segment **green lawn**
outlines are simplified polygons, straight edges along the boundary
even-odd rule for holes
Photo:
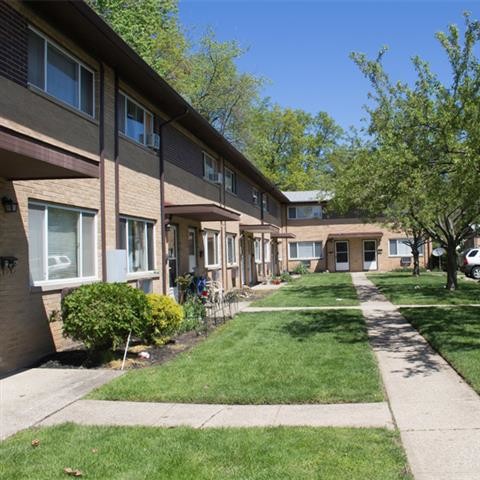
[[[60,426],[22,432],[0,444],[2,463],[0,478],[11,480],[33,479],[38,480],[49,480],[70,478],[62,471],[65,467],[80,470],[83,478],[126,480],[160,479],[177,480],[265,480],[269,479],[376,480],[411,480],[397,433],[379,429],[259,428],[251,429],[211,429],[197,430],[186,428],[167,429],[139,427],[88,427],[65,424]],[[41,442],[37,448],[31,447],[31,441],[35,438]]]
[[[93,392],[89,398],[114,400],[185,402],[241,404],[268,404],[354,402],[374,402],[383,400],[381,381],[374,356],[367,341],[366,328],[360,312],[352,309],[316,312],[275,312],[251,314],[241,314],[217,330],[204,342],[163,365],[131,371]]]
[[[316,306],[350,306],[359,305],[355,288],[353,286],[350,274],[346,273],[325,273],[321,274],[310,274],[304,275],[272,294],[264,298],[253,303],[252,306],[257,307],[293,307]]]
[[[456,292],[451,292],[445,289],[446,279],[446,275],[438,273],[423,273],[418,277],[414,277],[409,273],[393,273],[371,274],[368,275],[369,279],[376,284],[384,295],[392,302],[397,305],[422,304],[428,305],[445,304],[459,304],[480,303],[480,284],[466,280],[459,274],[459,288]]]
[[[409,320],[431,344],[472,386],[480,394],[480,307],[456,307],[455,308],[401,309],[401,313]]]

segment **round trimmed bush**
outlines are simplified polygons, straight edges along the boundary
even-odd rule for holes
[[[150,306],[145,293],[124,283],[93,283],[95,284],[84,285],[74,290],[62,300],[63,334],[72,338],[83,342],[86,347],[91,350],[104,350],[113,349],[125,342],[131,330],[133,335],[142,337],[150,318]]]
[[[147,294],[147,298],[150,306],[151,316],[145,332],[145,335],[148,340],[160,344],[165,343],[169,338],[180,330],[184,316],[184,310],[172,297],[158,294]]]

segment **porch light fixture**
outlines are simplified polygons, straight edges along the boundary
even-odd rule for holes
[[[3,197],[2,198],[2,204],[5,212],[8,213],[13,213],[17,212],[18,208],[18,203],[13,200],[12,199],[5,196]]]

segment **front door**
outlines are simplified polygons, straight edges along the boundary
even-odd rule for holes
[[[178,276],[178,265],[177,261],[178,257],[178,233],[176,225],[170,225],[167,233],[168,249],[168,256],[169,278],[169,285],[170,291],[176,298],[177,294],[176,279]]]
[[[369,270],[377,270],[377,257],[376,240],[363,240],[363,269],[368,271]]]
[[[335,267],[336,271],[349,271],[350,268],[349,263],[349,245],[348,241],[335,241]]]
[[[194,273],[196,269],[197,265],[197,247],[196,230],[193,228],[189,228],[188,231],[188,270],[190,273]]]

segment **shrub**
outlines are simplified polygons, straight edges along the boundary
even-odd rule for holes
[[[147,297],[151,312],[150,320],[147,325],[144,335],[146,339],[160,345],[165,343],[173,335],[179,331],[184,317],[184,313],[183,309],[172,297],[158,294],[148,294]]]
[[[283,272],[280,276],[281,281],[284,282],[291,282],[292,280],[292,279],[291,275],[287,272]]]
[[[205,320],[206,314],[205,307],[203,303],[200,298],[196,295],[188,295],[183,305],[184,315],[184,319],[181,326],[181,331],[184,332],[194,330],[198,330],[202,325]]]
[[[137,336],[142,336],[150,315],[150,308],[145,294],[141,291],[123,283],[93,283],[95,284],[84,285],[74,290],[62,299],[63,335],[82,341],[88,350],[105,350],[116,348],[126,340],[130,331]]]
[[[294,268],[293,273],[302,275],[310,273],[309,272],[309,270],[305,264],[301,263],[300,263]]]

